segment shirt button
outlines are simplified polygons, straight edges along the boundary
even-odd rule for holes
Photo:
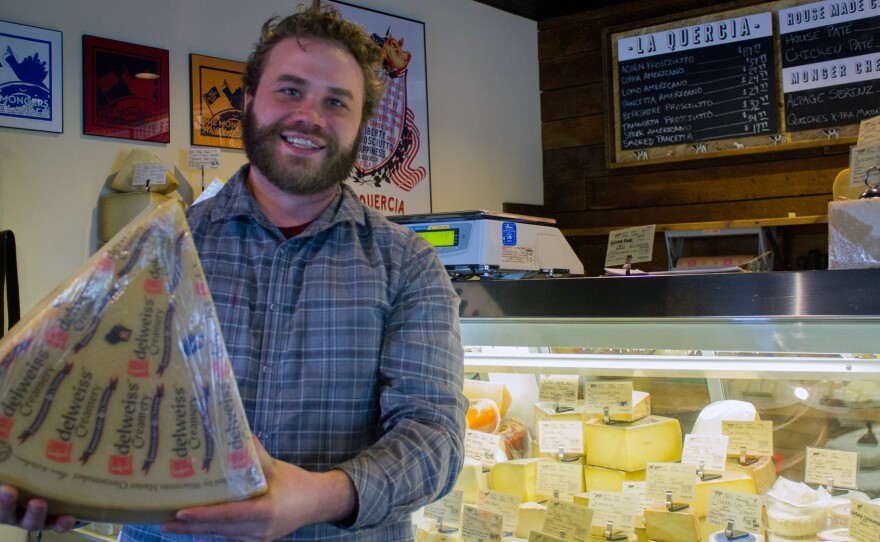
[[[267,440],[269,435],[266,431],[259,431],[258,433],[257,431],[257,436],[260,441],[265,441]]]
[[[267,374],[272,372],[272,367],[268,365],[264,365],[262,369],[264,373],[268,373]]]
[[[276,312],[278,311],[278,305],[274,303],[271,303],[269,309]]]

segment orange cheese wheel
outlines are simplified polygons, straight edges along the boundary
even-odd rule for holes
[[[490,399],[478,399],[470,402],[466,417],[468,429],[488,433],[495,433],[499,427],[501,418],[499,407],[496,402]]]

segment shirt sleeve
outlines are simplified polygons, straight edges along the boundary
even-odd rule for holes
[[[420,238],[411,237],[406,256],[402,261],[401,283],[386,323],[379,365],[381,424],[382,436],[373,446],[337,467],[347,473],[356,487],[359,503],[357,517],[347,528],[357,529],[377,525],[441,498],[452,489],[462,466],[464,455],[465,418],[467,402],[463,395],[463,359],[458,314],[459,299],[434,249]]]

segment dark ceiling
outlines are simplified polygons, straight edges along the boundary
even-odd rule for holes
[[[480,3],[539,22],[550,18],[567,15],[600,7],[613,3],[616,0],[594,0],[590,1],[578,0],[474,0]]]

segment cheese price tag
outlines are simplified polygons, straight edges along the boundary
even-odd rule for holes
[[[763,500],[762,496],[727,490],[713,489],[710,494],[707,511],[707,522],[726,526],[731,518],[734,522],[733,529],[753,533],[760,533],[762,526],[761,520]]]
[[[187,155],[187,167],[191,169],[216,169],[220,167],[220,148],[199,148],[189,147]]]
[[[461,535],[462,542],[475,542],[498,541],[502,539],[503,533],[503,516],[490,510],[483,509],[470,505],[465,505],[463,513]]]
[[[822,485],[828,484],[829,478],[833,478],[833,487],[858,489],[859,454],[854,452],[831,450],[820,448],[807,447],[805,452],[805,471],[804,482]]]
[[[857,144],[860,145],[868,145],[878,143],[880,143],[880,116],[876,116],[861,121],[858,135]]]
[[[593,511],[588,507],[554,498],[548,501],[544,522],[540,532],[559,534],[562,540],[584,541],[588,539],[592,520]]]
[[[424,517],[435,519],[442,515],[444,525],[449,525],[460,526],[462,513],[464,494],[463,490],[453,490],[443,498],[424,507]]]
[[[646,482],[642,481],[625,481],[622,485],[622,493],[635,496],[638,500],[639,504],[637,519],[637,528],[645,528],[644,517],[644,513],[645,509],[661,503],[652,499],[647,498],[646,491]]]
[[[480,431],[466,430],[465,447],[465,455],[470,458],[481,461],[483,469],[489,469],[496,464],[496,450],[498,450],[500,441],[500,435],[484,433]]]
[[[528,542],[565,542],[564,539],[555,536],[549,535],[536,531],[531,531],[528,538]]]
[[[589,494],[589,508],[593,510],[592,526],[605,528],[609,521],[613,522],[614,530],[635,531],[635,519],[640,509],[640,499],[638,495],[619,492],[601,491],[591,490]]]
[[[851,511],[849,523],[849,534],[850,538],[859,542],[874,542],[880,539],[880,505],[869,502],[856,499],[851,499]]]
[[[477,505],[482,508],[501,514],[503,516],[505,532],[512,532],[516,524],[519,506],[521,502],[520,496],[518,495],[489,490],[478,490]]]
[[[540,380],[538,401],[559,405],[563,407],[576,407],[579,387],[579,379],[578,375],[542,375]]]
[[[583,422],[579,421],[539,421],[539,450],[543,453],[548,453],[557,454],[562,447],[565,454],[581,454],[584,452],[583,433]]]
[[[860,187],[864,189],[868,188],[865,182],[865,174],[869,168],[880,166],[880,141],[868,145],[864,144],[850,148],[850,187]],[[876,170],[869,180],[873,183],[877,183]]]
[[[671,490],[674,501],[694,501],[696,497],[696,465],[687,463],[648,462],[646,473],[646,497],[659,502],[665,502],[667,492]]]
[[[607,406],[609,414],[632,414],[633,407],[632,400],[632,393],[633,387],[631,381],[602,381],[598,382],[587,382],[585,386],[585,413],[603,413]]]
[[[765,420],[757,421],[739,421],[721,420],[722,434],[729,437],[727,455],[738,457],[743,447],[747,455],[754,456],[773,456],[773,422]]]
[[[630,256],[630,263],[651,261],[654,243],[655,225],[650,225],[610,231],[605,263],[606,267],[625,264]]]
[[[583,492],[583,466],[580,462],[566,463],[546,461],[537,462],[536,487],[536,494],[546,496],[553,496],[557,490],[560,498],[571,498],[575,495]]]
[[[724,473],[726,466],[726,460],[729,437],[725,435],[711,434],[687,434],[684,441],[681,462],[698,465],[703,462],[705,471],[715,473]]]
[[[152,185],[166,185],[167,165],[160,163],[144,163],[135,165],[132,182],[132,186],[146,186],[148,181]]]

